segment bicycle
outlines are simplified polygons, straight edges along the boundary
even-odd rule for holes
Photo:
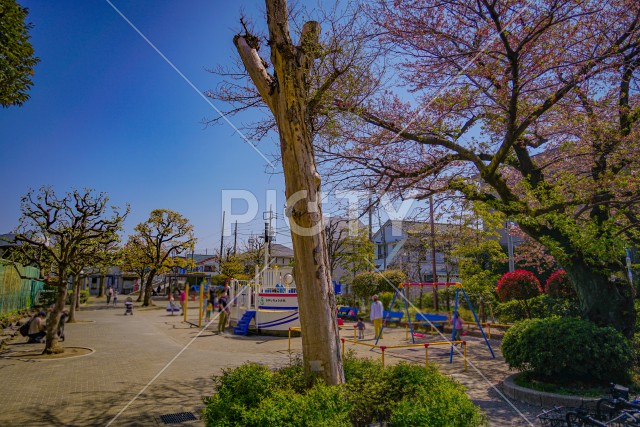
[[[607,397],[599,399],[596,405],[596,416],[600,419],[607,419],[614,418],[623,411],[629,414],[636,414],[640,413],[640,400],[636,399],[632,401],[629,401],[629,388],[617,384],[611,383],[609,393],[611,397]]]

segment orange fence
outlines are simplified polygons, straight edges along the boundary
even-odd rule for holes
[[[383,368],[385,364],[385,351],[391,349],[418,347],[425,347],[425,367],[428,367],[428,351],[430,346],[451,346],[457,344],[463,344],[464,370],[467,370],[467,341],[444,341],[420,344],[413,344],[390,346],[384,346],[357,341],[356,339],[352,340],[348,340],[344,338],[341,338],[342,346],[342,355],[344,356],[346,342],[352,343],[358,345],[363,345],[369,347],[381,349],[381,360]]]

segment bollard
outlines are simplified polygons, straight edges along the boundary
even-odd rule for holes
[[[385,363],[384,354],[386,347],[387,346],[380,346],[381,352],[381,356],[382,366],[384,369]]]
[[[341,338],[342,346],[342,357],[344,360],[345,348],[345,339],[343,338]]]
[[[467,342],[465,341],[463,341],[464,353],[464,369],[466,372],[467,368]]]
[[[425,367],[428,368],[428,352],[429,344],[427,343],[428,344],[424,344],[425,350]]]
[[[354,341],[358,340],[357,339],[357,334],[356,336],[357,330],[357,325],[354,325]]]
[[[184,302],[184,306],[183,311],[184,311],[183,316],[183,321],[186,322],[187,322],[188,303],[189,300],[188,295],[187,295]]]
[[[288,330],[288,352],[291,353],[291,327],[289,327]]]

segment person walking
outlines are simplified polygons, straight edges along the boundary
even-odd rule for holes
[[[461,336],[463,329],[463,321],[461,317],[460,316],[458,311],[454,311],[453,314],[451,321],[454,329],[454,341],[461,341]]]
[[[370,320],[373,322],[375,334],[375,339],[383,339],[382,332],[382,325],[383,313],[384,307],[381,301],[379,301],[378,296],[374,294],[373,299],[370,311]]]
[[[185,302],[186,302],[187,297],[186,290],[182,290],[180,294],[180,303],[182,312],[184,313]]]
[[[358,323],[357,321],[356,326],[358,333],[358,339],[364,339],[364,331],[366,328],[366,327],[363,321],[362,317],[358,317]]]
[[[107,291],[106,296],[107,305],[109,305],[112,297],[113,295],[113,288],[111,287],[109,287]]]
[[[228,316],[227,309],[228,302],[227,297],[222,292],[218,299],[219,314],[218,331],[219,334],[224,334],[224,331],[227,324],[227,320]]]

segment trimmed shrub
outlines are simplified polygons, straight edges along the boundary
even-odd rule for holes
[[[542,290],[541,284],[534,274],[525,270],[516,270],[504,274],[499,281],[496,290],[496,292],[500,301],[504,302],[512,300],[526,300],[538,296]]]
[[[351,289],[354,295],[358,298],[362,298],[366,300],[376,293],[378,290],[378,284],[379,276],[377,273],[367,272],[363,272],[355,276],[351,285]]]
[[[387,422],[394,426],[437,425],[446,426],[477,426],[485,424],[484,416],[465,394],[462,386],[431,367],[427,370],[422,366],[403,363],[384,369],[379,362],[368,359],[355,359],[351,352],[344,360],[346,384],[338,386],[327,386],[318,379],[306,381],[302,364],[298,362],[273,372],[261,365],[247,364],[233,370],[225,370],[221,377],[213,377],[218,393],[204,400],[206,406],[203,412],[203,418],[208,426],[247,426],[251,427],[274,426],[345,426],[364,427],[376,422]]]
[[[512,369],[531,371],[534,376],[544,381],[556,383],[567,383],[575,381],[605,384],[612,382],[624,382],[628,380],[628,370],[632,355],[630,345],[622,335],[612,327],[599,327],[589,321],[572,318],[549,318],[547,319],[535,319],[518,322],[505,333],[501,348],[506,361]]]
[[[544,292],[550,296],[560,298],[572,298],[576,297],[575,291],[571,285],[568,278],[567,274],[564,269],[559,269],[552,273],[547,280],[545,284]]]
[[[542,294],[527,301],[528,307],[532,318],[544,318],[556,316],[565,317],[574,317],[579,316],[581,312],[577,299],[569,299],[552,297],[546,294]],[[504,303],[498,303],[495,307],[494,313],[501,322],[513,322],[525,319],[528,317],[525,309],[523,305],[520,301],[509,301]]]
[[[406,274],[400,270],[395,270],[386,270],[382,272],[382,275],[379,279],[378,292],[390,292],[394,293],[401,283],[406,282]]]

